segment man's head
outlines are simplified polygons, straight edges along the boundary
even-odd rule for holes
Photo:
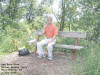
[[[47,18],[47,23],[50,24],[52,24],[52,18],[50,17]]]

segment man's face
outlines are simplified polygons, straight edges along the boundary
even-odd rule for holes
[[[52,22],[52,18],[50,16],[47,20],[48,24],[51,24]]]

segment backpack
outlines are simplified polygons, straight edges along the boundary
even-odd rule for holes
[[[19,54],[19,56],[24,56],[30,54],[29,50],[25,48],[20,48],[18,52]]]

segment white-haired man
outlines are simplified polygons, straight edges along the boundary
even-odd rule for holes
[[[52,50],[53,52],[53,46],[56,42],[56,36],[58,35],[58,31],[57,27],[53,24],[52,23],[52,19],[53,18],[49,17],[47,19],[47,24],[44,28],[43,34],[47,37],[46,38],[37,43],[37,52],[39,56],[38,57],[40,58],[45,57],[44,52],[42,47],[43,45],[47,45],[48,55],[48,59],[51,60],[53,59],[53,55]]]

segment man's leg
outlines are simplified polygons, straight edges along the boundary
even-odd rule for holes
[[[52,50],[53,52],[53,46],[56,42],[56,40],[54,40],[54,41],[50,43],[47,45],[48,53],[48,59],[51,60],[52,60],[53,56]]]
[[[48,43],[48,39],[45,39],[37,43],[37,52],[39,55],[40,56],[44,56],[44,54],[42,46]]]

